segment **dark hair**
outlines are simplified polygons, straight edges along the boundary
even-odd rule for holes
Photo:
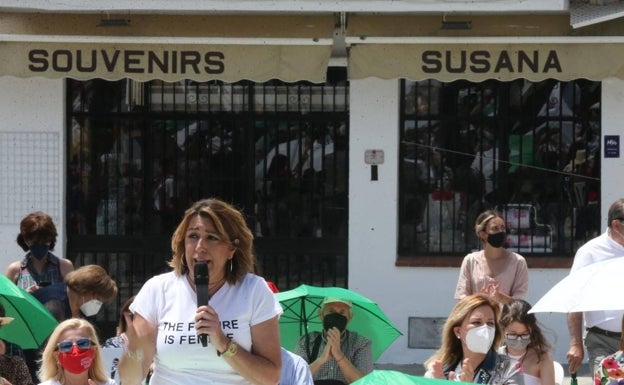
[[[552,348],[545,338],[539,326],[536,318],[534,314],[528,312],[532,306],[526,301],[519,299],[512,299],[511,301],[503,305],[501,318],[499,322],[503,330],[509,326],[512,322],[517,322],[525,325],[529,330],[531,341],[527,348],[533,348],[536,352],[538,357],[538,361],[541,360],[543,354],[547,353]]]
[[[120,311],[120,315],[118,327],[118,334],[124,333],[127,329],[127,323],[125,318],[124,313],[129,312],[129,308],[130,306],[133,302],[136,296],[132,296],[126,300],[122,307]]]
[[[41,211],[37,211],[29,214],[23,218],[20,224],[20,232],[18,235],[16,240],[18,244],[24,251],[28,251],[29,249],[27,242],[41,243],[50,243],[49,249],[53,251],[58,233],[51,217],[47,214]]]
[[[608,219],[607,226],[610,227],[613,220],[624,220],[624,198],[621,198],[612,203],[608,211]]]

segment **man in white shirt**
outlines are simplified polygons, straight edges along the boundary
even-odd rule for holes
[[[624,311],[605,311],[577,312],[568,314],[568,326],[570,334],[570,348],[567,354],[570,373],[576,373],[580,366],[584,357],[582,332],[583,316],[585,317],[586,334],[585,339],[591,373],[594,371],[604,357],[619,350],[621,334],[621,324]],[[592,239],[579,248],[575,256],[571,271],[571,273],[585,266],[601,261],[613,258],[624,257],[624,199],[619,199],[610,206],[608,213],[608,227],[606,232]]]

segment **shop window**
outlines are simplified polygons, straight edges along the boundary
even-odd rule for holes
[[[303,82],[292,84],[274,81],[264,83],[242,82],[234,83],[185,81],[170,83],[159,81],[140,83],[129,80],[114,82],[95,80],[86,82],[70,81],[68,107],[72,125],[68,134],[70,235],[125,236],[171,233],[190,202],[214,195],[244,208],[257,237],[346,238],[348,125],[348,86],[345,78],[334,83],[314,84]]]
[[[480,247],[473,225],[478,214],[487,209],[496,209],[505,215],[508,231],[507,248],[527,256],[572,256],[579,246],[600,232],[600,83],[583,80],[564,82],[553,80],[535,83],[520,79],[512,82],[489,81],[485,83],[421,81],[402,80],[401,92],[399,221],[399,257],[460,256]]]

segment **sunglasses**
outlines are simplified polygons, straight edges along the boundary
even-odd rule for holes
[[[89,349],[94,342],[87,338],[82,338],[75,341],[76,342],[69,341],[65,341],[58,343],[58,350],[63,353],[65,353],[69,352],[72,348],[74,344],[81,350],[84,350]]]
[[[530,340],[531,336],[530,334],[518,334],[506,333],[505,335],[508,339],[515,340]]]

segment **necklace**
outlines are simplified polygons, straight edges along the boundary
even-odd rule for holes
[[[211,296],[219,290],[225,283],[225,278],[222,278],[222,279],[212,284],[209,284],[209,290],[208,290]]]

